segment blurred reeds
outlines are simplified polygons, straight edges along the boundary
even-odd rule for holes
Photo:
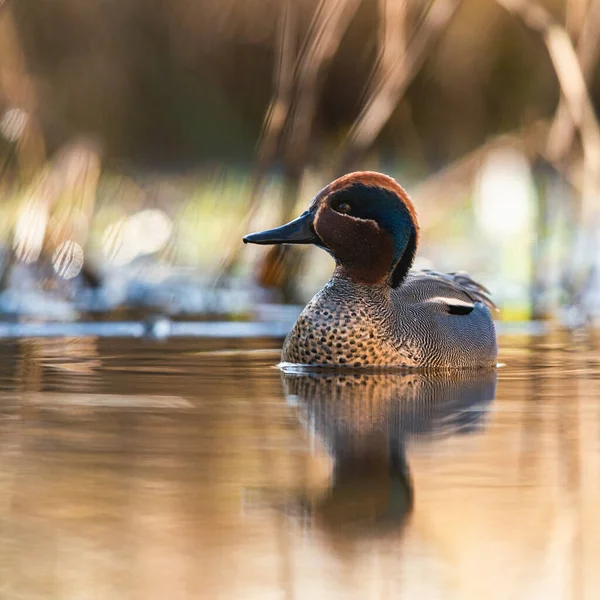
[[[560,318],[572,325],[586,324],[600,313],[600,130],[595,112],[600,99],[597,62],[600,30],[600,0],[311,0],[142,3],[81,5],[70,0],[55,0],[52,8],[29,1],[6,1],[0,5],[0,234],[4,249],[3,290],[37,288],[73,300],[84,289],[102,289],[115,277],[169,280],[165,272],[187,273],[203,289],[245,289],[249,304],[265,298],[302,302],[327,276],[331,259],[311,249],[292,254],[286,250],[241,250],[240,238],[245,231],[289,219],[326,182],[347,170],[371,168],[395,175],[412,193],[425,228],[419,266],[470,270],[493,290],[506,318]],[[128,296],[124,293],[97,305],[112,309]],[[272,290],[257,297],[253,281]]]

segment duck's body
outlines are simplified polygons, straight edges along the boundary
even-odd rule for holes
[[[494,307],[485,289],[465,274],[443,274],[430,271],[409,271],[417,247],[418,231],[414,209],[403,189],[393,180],[383,175],[371,173],[355,173],[335,181],[317,195],[306,213],[290,224],[274,230],[250,236],[245,240],[257,243],[315,243],[329,251],[336,258],[337,266],[331,279],[305,308],[284,343],[282,361],[291,363],[319,366],[379,367],[386,366],[421,367],[487,367],[495,365],[497,354],[496,337],[489,307]]]
[[[485,292],[464,276],[441,275],[428,272],[411,272],[401,286],[394,290],[387,285],[374,286],[354,283],[343,276],[334,276],[315,296],[305,308],[284,343],[282,357],[283,362],[316,365],[435,367],[474,367],[491,366],[495,364],[497,351],[494,327],[488,307]],[[460,282],[461,278],[470,281],[470,286]]]

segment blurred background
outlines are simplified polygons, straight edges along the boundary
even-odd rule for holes
[[[600,104],[600,0],[168,0],[81,3],[73,0],[0,0],[0,307],[4,320],[33,321],[119,320],[157,315],[179,320],[215,319],[292,321],[298,309],[330,275],[333,261],[319,249],[242,247],[241,238],[246,232],[280,224],[302,211],[312,196],[332,179],[351,170],[375,169],[394,176],[412,194],[424,232],[416,267],[467,271],[491,289],[504,321],[542,320],[577,329],[600,321],[600,129],[596,112]]]
[[[600,319],[600,0],[0,0],[0,600],[343,598],[596,600],[600,588],[598,506],[600,502],[600,337],[591,329]],[[320,249],[243,246],[243,234],[283,223],[302,212],[313,195],[338,175],[367,168],[394,176],[414,199],[423,232],[416,267],[468,272],[489,288],[500,309],[499,370],[318,374],[276,370],[282,340],[304,304],[332,274],[332,259]]]

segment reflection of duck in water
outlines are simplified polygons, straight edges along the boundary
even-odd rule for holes
[[[283,378],[287,399],[298,407],[300,419],[311,434],[320,440],[331,455],[334,462],[331,486],[325,495],[310,503],[310,511],[313,523],[332,533],[357,534],[371,533],[376,534],[400,528],[412,510],[413,494],[405,448],[407,440],[417,438],[464,433],[477,427],[494,397],[497,375],[495,370],[463,370],[451,372],[416,372],[392,374],[346,374],[320,372],[286,373]]]

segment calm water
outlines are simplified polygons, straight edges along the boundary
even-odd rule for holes
[[[490,373],[359,375],[282,373],[272,366],[278,361],[277,340],[177,340],[166,343],[94,338],[3,340],[0,368],[0,599],[8,599],[339,599],[594,599],[600,596],[600,344],[592,339],[556,336],[502,338],[501,368]]]

